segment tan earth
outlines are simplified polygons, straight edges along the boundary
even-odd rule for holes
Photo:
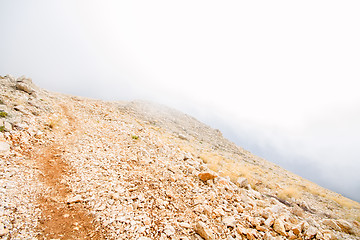
[[[21,77],[17,79],[8,75],[0,78],[0,239],[177,239],[346,239],[360,239],[360,204],[319,186],[252,154],[224,138],[220,131],[212,129],[192,117],[164,106],[146,102],[108,102],[50,92],[35,86],[29,78]]]

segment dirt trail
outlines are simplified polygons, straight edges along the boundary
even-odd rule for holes
[[[64,180],[64,176],[68,174],[71,168],[62,156],[65,146],[69,146],[75,142],[77,137],[81,132],[68,106],[62,105],[62,112],[67,121],[67,131],[59,130],[54,129],[56,138],[50,145],[35,147],[40,150],[34,154],[33,157],[42,173],[42,179],[45,184],[50,190],[50,194],[44,193],[39,199],[39,206],[42,212],[42,218],[38,227],[39,235],[39,239],[104,239],[103,235],[94,222],[94,218],[90,215],[85,207],[80,203],[67,204],[67,199],[72,196],[71,190]]]

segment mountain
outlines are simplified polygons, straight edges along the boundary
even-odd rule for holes
[[[219,130],[213,129],[192,117],[165,106],[142,101],[124,102],[109,102],[49,92],[34,85],[30,79],[25,77],[15,78],[8,75],[0,78],[0,157],[0,235],[1,239],[184,239],[360,239],[360,204],[321,187],[251,153],[224,138]]]

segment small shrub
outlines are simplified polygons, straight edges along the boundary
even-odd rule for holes
[[[132,135],[132,139],[137,140],[139,137],[135,135]]]
[[[0,117],[4,118],[8,116],[8,114],[6,112],[2,111],[0,111]]]
[[[0,126],[0,132],[4,132],[5,131],[5,127],[4,126]]]

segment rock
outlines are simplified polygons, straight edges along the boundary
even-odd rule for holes
[[[234,218],[236,217],[230,216],[226,217],[225,216],[222,220],[223,223],[228,227],[235,227],[237,222],[238,221]]]
[[[176,232],[174,227],[170,225],[167,225],[164,230],[164,233],[169,237],[174,235],[175,233]]]
[[[302,221],[301,224],[301,228],[303,232],[307,230],[310,226],[308,222],[304,221]]]
[[[196,233],[200,235],[200,236],[206,240],[215,240],[214,234],[211,229],[206,226],[206,224],[201,221],[198,221],[195,228]]]
[[[263,237],[264,240],[271,240],[276,239],[269,233],[271,232],[266,232]]]
[[[304,212],[303,209],[301,209],[298,205],[294,205],[291,210],[291,213],[299,217],[303,217],[304,216]]]
[[[0,153],[5,153],[9,151],[10,151],[10,145],[6,142],[0,142]]]
[[[12,131],[12,125],[8,122],[4,122],[4,130],[8,132]]]
[[[236,230],[237,232],[238,233],[243,236],[247,238],[245,239],[255,240],[260,238],[260,237],[258,233],[255,229],[250,228],[248,229],[241,226],[238,226]]]
[[[16,84],[16,88],[19,90],[23,91],[29,94],[33,93],[34,91],[35,90],[31,88],[28,84],[21,82],[17,82]]]
[[[273,227],[274,231],[280,234],[281,235],[285,236],[287,235],[285,229],[283,221],[280,219],[276,219],[274,222]]]
[[[184,135],[180,133],[179,132],[178,137],[183,140],[188,140],[188,138]]]
[[[345,220],[341,219],[337,220],[336,219],[336,224],[340,227],[342,231],[347,233],[352,234],[354,233],[354,231],[351,224]]]
[[[294,226],[291,228],[291,231],[297,236],[299,236],[301,234],[302,230],[300,229],[302,229],[300,225],[299,224]]]
[[[209,171],[207,172],[205,172],[199,173],[198,177],[203,181],[205,182],[209,180],[215,179],[218,176],[214,173]]]
[[[242,188],[244,188],[248,187],[249,184],[247,179],[243,177],[239,177],[236,182],[236,185]]]
[[[185,222],[180,222],[179,225],[180,227],[185,228],[191,228],[191,225],[189,223]]]
[[[117,200],[121,199],[120,193],[119,195],[116,191],[115,193],[111,193],[110,196],[111,199]]]
[[[322,221],[322,225],[323,224],[333,229],[333,230],[340,231],[341,231],[341,229],[334,220],[330,219],[326,219]]]
[[[269,228],[274,224],[274,219],[271,217],[269,217],[264,223],[265,226]]]
[[[289,231],[287,238],[287,239],[294,240],[292,239],[297,239],[298,237],[299,236],[295,235],[293,231]]]
[[[67,204],[69,204],[81,202],[83,201],[82,197],[80,195],[76,195],[76,196],[68,198],[67,202],[66,200]]]
[[[242,226],[238,226],[236,230],[237,232],[238,233],[242,235],[246,236],[248,231],[247,230],[247,229]]]
[[[317,232],[317,229],[315,227],[311,226],[305,231],[304,235],[306,240],[307,239],[311,239],[316,236]]]
[[[324,230],[322,231],[323,237],[323,239],[326,240],[333,240],[337,239],[333,233],[332,231],[328,230]]]
[[[254,240],[256,240],[260,238],[258,232],[254,229],[248,229],[247,236],[246,234],[247,239]]]

